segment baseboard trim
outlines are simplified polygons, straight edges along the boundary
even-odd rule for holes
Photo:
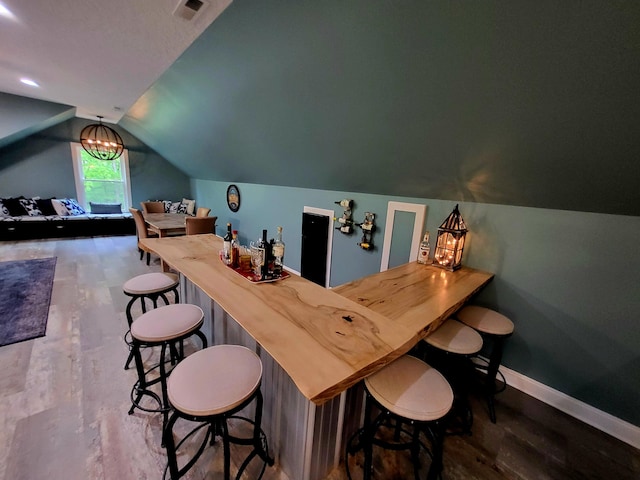
[[[576,399],[501,365],[500,370],[503,374],[508,385],[533,397],[555,408],[636,448],[640,449],[640,428],[634,425]]]

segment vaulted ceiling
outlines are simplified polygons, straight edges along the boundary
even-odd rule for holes
[[[636,2],[501,2],[339,1],[235,0],[129,108],[118,125],[148,144],[192,178],[374,193],[407,197],[434,198],[631,215],[640,215],[640,195],[638,191],[640,143],[636,125],[640,110],[637,86],[640,82],[640,4]]]

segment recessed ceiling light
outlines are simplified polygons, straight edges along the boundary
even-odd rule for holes
[[[25,84],[34,87],[39,87],[39,84],[36,82],[28,78],[21,78],[20,81]]]
[[[14,20],[16,19],[15,15],[4,5],[0,2],[0,16],[5,17],[9,19]]]

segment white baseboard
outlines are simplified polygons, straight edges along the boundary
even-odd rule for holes
[[[607,413],[534,380],[501,365],[500,370],[503,374],[508,385],[527,394],[612,436],[640,450],[640,428],[632,424]]]

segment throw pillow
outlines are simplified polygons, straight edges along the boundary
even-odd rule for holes
[[[188,205],[186,203],[180,202],[177,209],[177,213],[186,214],[187,212]]]
[[[3,199],[3,203],[9,212],[10,216],[26,216],[27,213],[23,205],[21,204],[20,199],[23,199],[25,197],[20,197],[18,198],[7,198]]]
[[[71,215],[79,215],[86,214],[86,212],[82,206],[80,206],[76,200],[72,198],[68,198],[64,199],[59,200],[67,209]]]
[[[164,205],[165,214],[166,213],[170,213],[172,202],[168,200],[158,200],[161,201]]]
[[[52,200],[51,198],[49,199],[40,199],[36,200],[37,205],[38,207],[41,211],[43,215],[48,216],[53,216],[57,215],[57,213],[52,204]]]
[[[109,214],[122,213],[122,208],[121,204],[110,204],[96,203],[90,202],[91,214]]]
[[[5,206],[3,202],[3,199],[0,199],[0,217],[9,217],[10,215],[9,210]]]
[[[55,211],[58,216],[68,216],[71,214],[70,213],[66,207],[62,202],[61,200],[56,199],[52,199],[51,201]]]
[[[178,213],[178,209],[181,203],[182,202],[172,202],[168,213]]]
[[[24,198],[19,200],[26,212],[28,216],[42,216],[43,214],[39,208],[37,204],[37,199],[30,199]]]
[[[186,204],[187,208],[186,207],[186,212],[183,212],[193,216],[195,213],[195,200],[194,200],[183,198],[182,201],[183,204]]]

